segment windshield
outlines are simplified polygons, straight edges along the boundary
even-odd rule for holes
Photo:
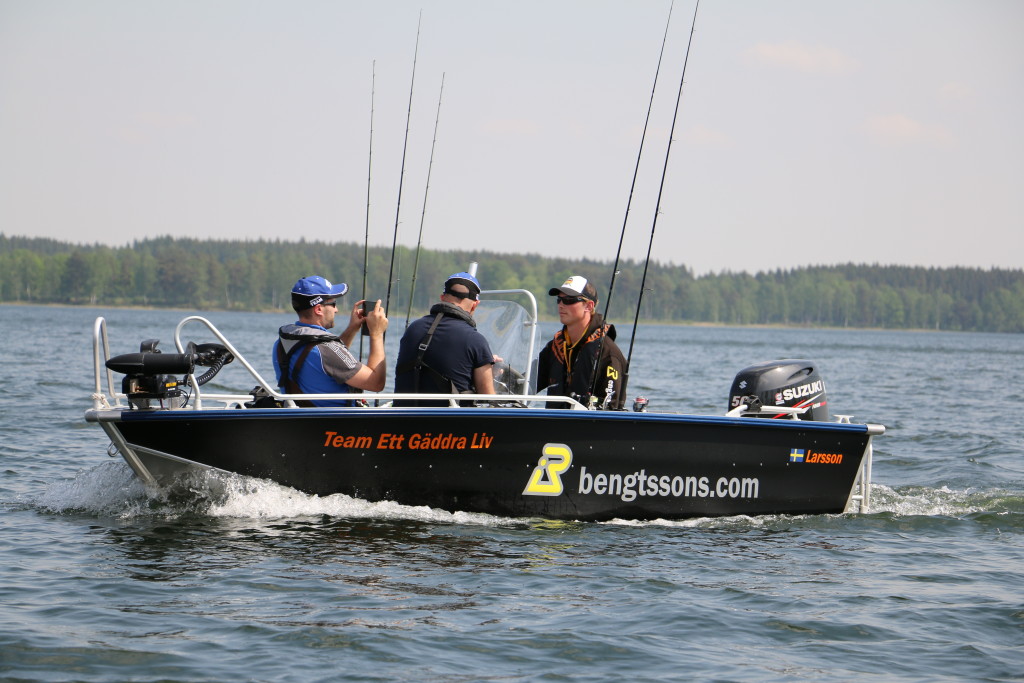
[[[529,394],[529,382],[534,354],[533,341],[536,325],[535,319],[524,307],[514,301],[483,299],[474,313],[477,329],[488,339],[492,352],[504,360],[494,366],[496,390],[502,393]]]

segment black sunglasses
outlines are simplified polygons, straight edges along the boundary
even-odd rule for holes
[[[444,294],[448,295],[461,300],[468,298],[475,300],[477,300],[477,295],[473,292],[459,292],[452,289],[445,289]]]
[[[587,301],[588,299],[582,296],[557,296],[557,302],[566,305],[573,305],[580,302]]]
[[[325,306],[331,306],[335,308],[337,308],[337,301],[331,301],[327,302],[323,302],[322,305]]]

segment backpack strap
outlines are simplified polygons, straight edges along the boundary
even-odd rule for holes
[[[451,393],[459,393],[454,383],[448,378],[428,365],[424,360],[424,356],[432,341],[435,332],[440,322],[445,315],[445,311],[439,311],[419,344],[417,357],[414,361],[405,363],[401,366],[396,368],[396,374],[403,374],[411,369],[414,374],[414,393],[420,393],[421,372],[424,368],[434,376],[442,385],[447,384]]]

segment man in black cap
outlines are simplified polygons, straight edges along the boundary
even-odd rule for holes
[[[492,369],[494,357],[486,338],[477,330],[472,314],[478,305],[481,288],[476,278],[471,273],[459,272],[446,279],[439,303],[431,308],[429,314],[411,323],[401,339],[396,370],[395,391],[405,393],[438,393],[447,394],[468,393],[495,394]],[[447,401],[403,401],[395,401],[396,405],[448,405]]]
[[[339,337],[327,332],[334,326],[339,298],[349,290],[345,282],[335,285],[321,276],[310,276],[298,280],[292,290],[292,306],[299,316],[298,322],[280,327],[279,338],[274,344],[273,361],[279,387],[286,393],[322,394],[350,392],[350,387],[371,391],[382,391],[386,381],[386,363],[384,349],[384,333],[389,325],[379,299],[372,310],[364,315],[361,300],[354,304],[348,325]],[[363,364],[347,349],[364,322],[369,332],[370,348],[367,364]],[[352,401],[314,400],[313,404],[319,406],[352,406]]]
[[[626,400],[626,387],[625,358],[615,342],[616,332],[613,325],[605,324],[601,315],[595,312],[598,298],[596,288],[584,276],[572,275],[561,286],[549,289],[549,295],[557,297],[558,314],[563,327],[540,353],[537,372],[538,390],[548,387],[548,395],[572,396],[588,406],[592,395],[596,397],[598,408],[621,410]]]

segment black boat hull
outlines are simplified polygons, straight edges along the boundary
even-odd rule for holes
[[[681,518],[732,515],[844,513],[872,436],[868,425],[666,414],[502,408],[380,409],[308,409],[180,410],[90,410],[86,419],[102,424],[124,457],[143,478],[161,484],[184,469],[200,466],[266,479],[315,495],[345,494],[360,499],[515,517],[585,520]]]

